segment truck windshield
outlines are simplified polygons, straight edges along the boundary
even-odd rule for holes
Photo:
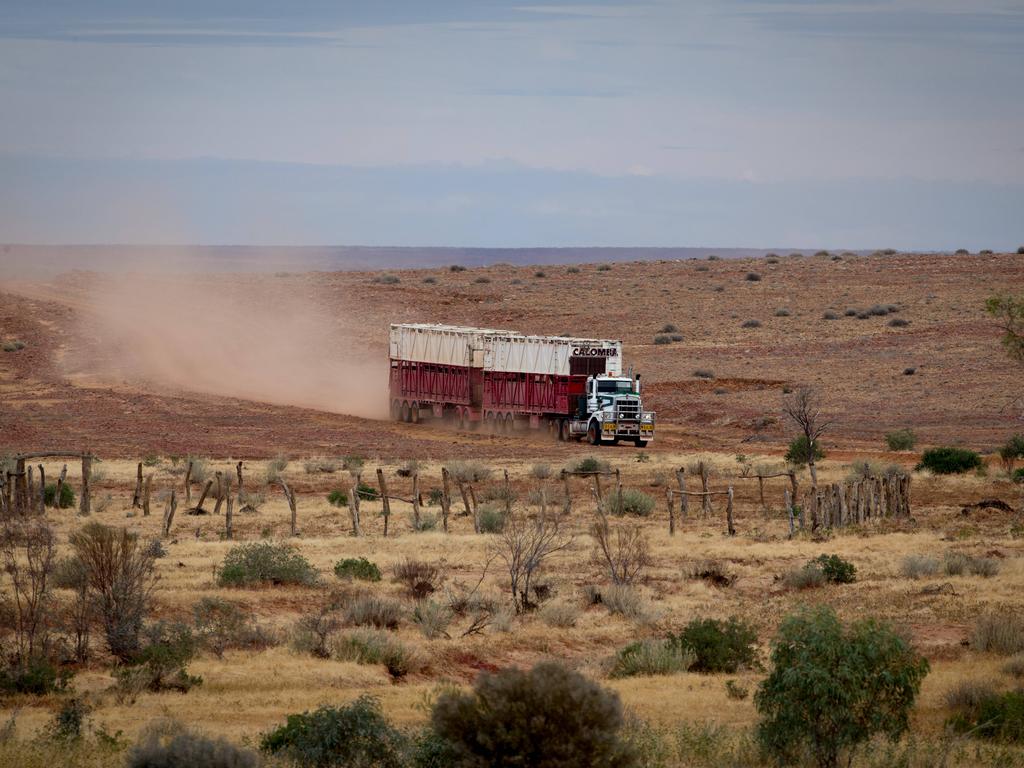
[[[598,380],[597,385],[597,392],[603,394],[630,394],[633,390],[633,385],[631,380]]]

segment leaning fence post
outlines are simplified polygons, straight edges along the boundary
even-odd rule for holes
[[[38,499],[39,505],[39,514],[45,514],[45,472],[43,464],[38,465],[40,479]]]
[[[150,501],[153,473],[149,473],[146,477],[144,482],[142,504],[143,516],[150,516]]]
[[[359,495],[360,473],[357,472],[352,475],[352,483],[349,498],[349,506],[352,525],[352,536],[360,536],[360,522]]]
[[[217,487],[216,501],[213,513],[215,516],[220,514],[221,507],[224,501],[224,485],[225,477],[223,471],[217,471],[215,475]],[[230,485],[230,475],[228,475],[226,479]]]
[[[171,492],[166,504],[164,513],[163,530],[164,536],[168,536],[177,506],[176,491],[172,488]]]
[[[186,507],[191,501],[191,475],[193,468],[193,460],[188,459],[186,471],[184,478],[184,482],[186,498]]]
[[[702,459],[698,465],[698,470],[701,478],[702,490],[702,515],[706,520],[713,512],[708,487],[709,471],[704,461]]]
[[[412,499],[413,515],[414,529],[419,531],[421,527],[421,515],[419,499],[419,488],[418,473],[413,473],[412,480]]]
[[[447,533],[449,526],[449,518],[451,501],[450,490],[450,475],[446,467],[442,467],[442,499],[441,497],[443,530]]]
[[[141,498],[143,482],[143,462],[137,462],[137,471],[136,482],[132,500],[132,509],[141,508]]]
[[[383,471],[379,466],[376,471],[382,502],[382,514],[384,518],[384,538],[388,535],[390,512],[390,507],[388,491]]]
[[[294,493],[282,478],[278,480],[286,499],[290,512],[290,536],[297,536],[297,511]]]
[[[596,497],[598,504],[603,500],[603,496],[602,491],[600,480],[600,475],[598,471],[593,474],[594,484],[594,490]]]
[[[733,500],[734,496],[733,491],[733,487],[729,486],[727,490],[727,508],[726,512],[727,520],[728,534],[733,537],[736,533],[734,525],[733,512]]]
[[[81,488],[80,507],[79,511],[81,516],[88,516],[91,510],[90,493],[90,488],[89,484],[91,475],[92,456],[85,452],[82,459],[82,471]]]
[[[789,489],[785,489],[784,494],[784,501],[788,516],[789,532],[789,537],[791,538],[795,535],[794,524],[794,511],[790,491]]]
[[[505,511],[506,517],[511,515],[512,498],[509,475],[507,468],[504,468]]]
[[[616,468],[615,473],[616,484],[617,504],[618,513],[623,515],[623,491],[621,479],[620,469]]]
[[[675,530],[675,518],[673,493],[671,488],[666,487],[666,498],[668,510],[669,534],[674,536]]]
[[[226,498],[225,525],[225,536],[226,540],[232,540],[233,536],[233,499],[231,493],[231,477],[229,473],[225,479],[224,493]]]

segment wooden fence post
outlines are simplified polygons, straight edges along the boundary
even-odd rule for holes
[[[358,489],[360,481],[360,473],[357,472],[352,475],[352,480],[351,491],[349,497],[349,506],[352,525],[352,535],[358,537],[361,533]]]
[[[290,536],[297,536],[297,511],[294,493],[282,478],[278,480],[281,487],[290,511]]]
[[[384,518],[384,537],[387,537],[389,528],[390,509],[390,505],[387,487],[383,471],[379,466],[376,471],[382,502],[382,514]]]
[[[791,538],[795,535],[794,520],[794,512],[792,498],[788,487],[784,492],[784,501],[788,516],[789,530],[789,537]]]
[[[680,518],[684,521],[688,519],[688,496],[686,486],[685,469],[681,468],[677,471],[676,475],[680,493]]]
[[[18,514],[24,514],[26,510],[28,500],[28,496],[26,486],[26,479],[25,458],[17,458],[15,466],[14,510]]]
[[[469,498],[465,488],[465,483],[461,479],[456,477],[455,479],[463,501],[465,509],[465,514],[468,516],[472,515],[472,509],[470,505]]]
[[[82,474],[81,487],[80,506],[79,513],[83,516],[89,516],[91,509],[90,488],[89,484],[91,475],[92,456],[85,452],[82,458]]]
[[[34,479],[33,467],[29,464],[26,469],[27,477],[27,484],[25,514],[31,514],[35,505],[36,495]]]
[[[673,493],[671,488],[666,487],[666,498],[668,510],[669,534],[674,536],[675,530],[675,517]]]
[[[421,514],[419,496],[419,486],[418,473],[413,473],[412,478],[412,495],[413,519],[414,529],[418,532],[421,528]]]
[[[45,514],[45,489],[46,485],[45,478],[45,470],[43,465],[39,463],[38,467],[40,480],[38,497],[39,509],[39,514]]]
[[[243,461],[238,461],[236,465],[236,470],[238,485],[238,491],[240,495],[243,491],[244,487],[243,482]]]
[[[188,459],[186,471],[184,478],[184,482],[186,498],[186,508],[191,502],[191,475],[193,467],[193,460]]]
[[[600,481],[600,475],[598,471],[593,474],[594,484],[594,491],[596,499],[599,504],[602,502],[603,498],[602,489]]]
[[[150,516],[150,502],[153,473],[148,473],[145,479],[143,489],[142,504],[143,516]]]
[[[7,493],[8,484],[4,473],[0,473],[0,515],[5,516],[9,514],[8,510]]]
[[[143,463],[138,461],[137,468],[137,474],[135,487],[132,500],[132,509],[141,508],[141,501],[143,481]]]
[[[511,515],[512,503],[512,497],[509,474],[507,469],[505,467],[504,472],[505,509],[506,517]]]
[[[733,537],[736,533],[734,525],[733,512],[733,500],[734,496],[733,491],[733,487],[729,486],[727,490],[727,509],[726,511],[728,534]]]
[[[442,510],[442,520],[444,532],[447,533],[449,529],[449,520],[451,500],[450,489],[450,474],[446,467],[442,467],[442,496],[441,500]]]
[[[618,514],[624,514],[623,507],[623,490],[621,480],[620,470],[617,467],[615,471],[616,487],[616,491],[617,497],[616,502],[618,506]]]
[[[195,509],[197,513],[202,513],[202,506],[213,484],[213,480],[208,480],[205,485]]]
[[[225,511],[225,539],[229,541],[233,539],[233,500],[231,492],[231,478],[230,474],[225,477],[225,483],[224,492],[226,504]]]
[[[698,464],[698,471],[701,477],[702,493],[702,515],[706,520],[713,512],[708,487],[709,471],[704,461],[702,459]]]
[[[474,524],[475,533],[481,533],[479,517],[479,513],[477,500],[475,494],[474,486],[470,482],[468,485],[469,494],[472,505],[472,512]]]
[[[53,502],[54,508],[59,508],[59,501],[61,497],[62,489],[66,481],[67,471],[67,465],[64,463],[56,484],[56,490]]]
[[[219,514],[224,500],[224,483],[225,477],[223,471],[216,471],[215,475],[217,487],[216,504],[213,512],[214,516]],[[230,483],[230,475],[228,475],[227,479]]]
[[[177,504],[176,491],[172,488],[164,510],[163,523],[163,532],[164,536],[169,535]]]

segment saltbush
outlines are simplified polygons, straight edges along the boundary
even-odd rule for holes
[[[589,473],[606,472],[610,469],[608,463],[592,456],[589,456],[579,460],[570,470],[579,473]]]
[[[223,739],[207,737],[172,721],[158,721],[150,726],[129,753],[125,764],[127,768],[257,768],[259,762],[258,755],[251,750],[236,746]]]
[[[481,533],[499,533],[504,529],[506,521],[505,511],[502,506],[491,503],[487,503],[480,506],[478,510],[478,522]]]
[[[344,635],[335,641],[333,648],[336,659],[370,665],[383,664],[392,678],[399,679],[423,666],[416,653],[404,645],[396,638],[383,631],[377,630],[357,630]]]
[[[32,658],[23,664],[11,663],[0,667],[0,693],[9,694],[17,693],[21,694],[44,695],[65,690],[72,675],[70,671],[60,670],[46,658]]]
[[[360,626],[372,626],[379,629],[395,629],[399,626],[403,613],[402,605],[398,602],[389,598],[372,595],[359,595],[350,601],[345,608],[344,616],[346,624]]]
[[[609,676],[613,678],[621,678],[641,676],[669,675],[684,672],[690,669],[696,660],[696,656],[692,650],[683,647],[671,640],[655,639],[649,639],[632,642],[618,651],[612,661]]]
[[[348,505],[348,495],[345,491],[338,489],[334,489],[328,494],[327,499],[328,503],[335,507],[344,507]]]
[[[160,621],[146,628],[144,645],[136,655],[132,665],[122,667],[116,671],[119,687],[123,692],[136,693],[145,690],[156,692],[167,690],[175,690],[183,693],[202,683],[202,678],[188,674],[186,666],[197,653],[199,644],[190,627],[182,623]]]
[[[373,697],[363,695],[348,705],[339,707],[324,705],[314,711],[287,716],[285,724],[264,735],[260,743],[261,750],[270,754],[281,755],[296,765],[314,768],[331,768],[337,766],[350,766],[354,768],[402,768],[406,744],[404,736],[384,717],[379,702]]]
[[[963,448],[947,446],[928,449],[922,455],[921,460],[915,469],[920,470],[925,469],[937,474],[958,474],[982,468],[983,464],[981,457],[977,452]]]
[[[255,542],[234,547],[227,553],[218,573],[218,583],[222,586],[243,587],[267,584],[278,585],[288,584],[303,585],[314,585],[319,577],[315,569],[292,545],[267,542]]]
[[[377,565],[363,557],[357,558],[346,558],[338,561],[334,567],[334,573],[340,579],[358,580],[376,582],[382,579],[381,573]]]
[[[217,597],[204,597],[193,607],[194,621],[198,641],[219,658],[229,649],[244,649],[255,650],[267,647],[272,644],[272,638],[256,624],[252,614],[240,604]]]
[[[820,568],[826,580],[831,583],[842,584],[853,583],[856,579],[856,566],[837,555],[822,555],[810,561],[809,565],[814,564]]]
[[[915,447],[917,440],[915,433],[910,428],[904,428],[886,434],[884,439],[889,450],[894,451],[904,451],[911,450]]]
[[[895,740],[909,729],[909,714],[929,667],[928,662],[911,648],[905,639],[888,625],[869,618],[844,627],[830,607],[821,606],[784,618],[772,649],[770,674],[759,686],[754,702],[761,717],[757,732],[760,745],[781,764],[813,763],[821,768],[837,767],[840,757],[879,734]]]
[[[613,490],[606,494],[601,503],[601,509],[605,514],[618,515],[630,515],[640,517],[647,517],[653,512],[655,505],[655,499],[644,492],[634,489],[622,489],[621,500],[618,492]]]
[[[587,768],[591,766],[612,766],[630,768],[639,764],[637,752],[621,733],[624,722],[622,706],[617,694],[556,662],[541,662],[528,671],[511,668],[495,673],[481,673],[471,692],[450,691],[442,694],[434,705],[431,717],[432,731],[451,748],[452,765],[473,766],[552,768]]]
[[[677,635],[670,635],[670,641],[682,649],[689,650],[694,654],[695,660],[690,669],[698,672],[711,673],[721,672],[734,673],[741,667],[753,667],[757,665],[756,647],[757,635],[754,629],[736,617],[732,617],[727,622],[713,619],[694,619]]]

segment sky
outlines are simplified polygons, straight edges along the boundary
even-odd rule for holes
[[[312,244],[497,246],[684,246],[1005,249],[1024,244],[1024,0],[696,0],[692,2],[546,2],[542,0],[378,0],[366,2],[235,0],[0,0],[0,241],[25,243]]]

